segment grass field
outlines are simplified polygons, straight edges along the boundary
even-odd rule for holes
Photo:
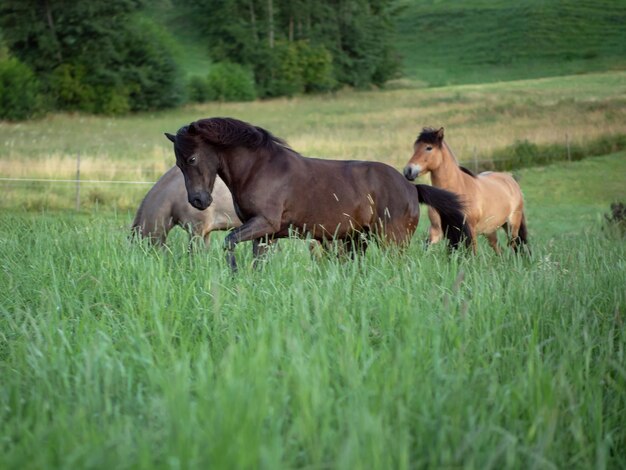
[[[626,468],[626,247],[623,236],[604,222],[611,202],[626,201],[626,150],[607,155],[515,171],[526,197],[532,257],[495,256],[481,239],[478,256],[422,246],[428,224],[425,215],[410,247],[404,253],[373,248],[354,262],[328,256],[313,260],[302,240],[286,240],[254,271],[249,244],[236,248],[240,272],[232,277],[220,246],[225,234],[214,234],[209,249],[188,253],[186,233],[176,229],[162,251],[128,241],[132,215],[149,186],[83,183],[80,211],[74,211],[74,184],[0,181],[0,469],[56,468],[137,469],[169,468],[542,468]],[[413,0],[404,2],[397,43],[404,56],[406,76],[380,91],[343,90],[335,94],[247,103],[208,103],[169,111],[112,118],[62,113],[23,123],[0,122],[0,177],[73,179],[79,154],[82,179],[152,181],[175,163],[171,145],[162,135],[202,117],[233,116],[268,129],[306,156],[383,161],[401,169],[409,157],[415,137],[423,126],[444,126],[450,147],[466,165],[500,156],[519,142],[567,148],[567,141],[597,155],[591,144],[626,135],[625,2],[556,0],[450,2]],[[168,0],[154,3],[148,17],[173,31],[181,66],[189,74],[204,74],[210,65],[197,38]]]
[[[506,0],[466,0],[462,2],[423,0],[403,0],[397,20],[397,48],[402,55],[405,75],[428,86],[439,86],[449,84],[470,83],[554,76],[610,70],[624,70],[626,66],[626,29],[622,26],[626,20],[626,2],[610,0],[529,0],[522,2]]]
[[[0,122],[0,177],[60,178],[70,179],[75,177],[77,154],[81,159],[81,175],[82,179],[153,181],[175,162],[171,145],[162,135],[196,119],[213,116],[233,116],[266,128],[289,142],[293,148],[305,155],[332,158],[386,161],[400,170],[410,156],[414,139],[423,126],[446,126],[446,139],[459,158],[470,166],[474,160],[490,159],[494,152],[525,140],[535,144],[561,144],[563,156],[567,154],[566,142],[583,145],[602,137],[626,134],[626,71],[510,82],[425,89],[404,88],[379,92],[361,92],[345,91],[333,96],[302,97],[261,102],[224,104],[213,103],[153,114],[141,114],[118,118],[56,114],[40,120],[14,124]],[[0,199],[0,208],[16,208],[38,211],[42,209],[65,209],[74,207],[74,187],[66,184],[17,183],[0,181],[4,197]],[[132,211],[139,203],[147,187],[104,185],[83,185],[81,206],[90,211],[93,207]]]
[[[240,246],[241,272],[233,279],[225,263],[217,235],[208,253],[187,254],[185,235],[180,231],[172,238],[170,250],[153,252],[127,242],[130,214],[105,212],[87,214],[3,212],[0,216],[0,468],[251,468],[404,468],[427,467],[508,468],[623,468],[626,464],[626,369],[625,364],[626,250],[623,238],[600,228],[609,202],[624,198],[625,153],[520,171],[528,209],[533,258],[496,257],[481,243],[479,256],[447,255],[441,246],[424,253],[421,242],[426,221],[407,253],[371,250],[357,262],[311,259],[303,242],[287,242],[257,271],[251,270],[249,247]]]

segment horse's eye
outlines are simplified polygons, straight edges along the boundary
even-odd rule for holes
[[[432,146],[427,146],[426,149],[427,151],[431,151],[432,150]]]
[[[196,156],[193,156],[189,158],[187,162],[190,165],[194,164],[196,162],[197,158]]]

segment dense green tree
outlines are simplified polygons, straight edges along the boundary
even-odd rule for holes
[[[164,35],[158,28],[145,22],[139,23],[134,14],[143,6],[144,0],[3,0],[0,4],[0,23],[5,41],[11,53],[33,69],[40,78],[47,94],[58,108],[112,113],[136,110],[160,108],[177,104],[180,99],[179,73],[169,53]]]
[[[221,61],[231,61],[252,67],[261,96],[269,96],[330,89],[338,83],[362,88],[371,84],[381,85],[399,71],[399,61],[393,49],[392,24],[395,2],[391,0],[322,0],[314,2],[303,0],[176,0],[180,4],[189,9],[197,27],[206,39],[212,58]]]
[[[15,58],[9,57],[0,49],[0,119],[16,120],[27,119],[37,114],[41,109],[41,98],[39,94],[39,84],[34,74],[30,68]]]

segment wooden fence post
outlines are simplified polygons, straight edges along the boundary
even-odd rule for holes
[[[80,211],[80,153],[79,151],[77,155],[76,174],[76,211]]]
[[[474,145],[473,151],[474,169],[475,172],[478,173],[478,165],[477,154],[477,150],[475,146]]]

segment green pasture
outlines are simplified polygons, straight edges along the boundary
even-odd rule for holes
[[[380,91],[343,91],[334,95],[311,96],[246,103],[210,103],[156,113],[146,113],[114,118],[76,114],[54,114],[39,120],[17,123],[0,122],[0,177],[23,178],[73,179],[76,174],[77,157],[80,156],[82,180],[154,181],[174,163],[173,151],[163,132],[175,132],[179,127],[199,118],[217,116],[232,116],[266,128],[304,155],[331,158],[384,161],[401,170],[411,155],[413,141],[423,126],[446,127],[446,139],[460,160],[472,169],[475,163],[513,156],[516,143],[527,142],[538,146],[538,158],[544,145],[566,158],[568,142],[591,155],[599,155],[595,144],[626,136],[626,72],[604,73],[474,85],[465,85],[423,89],[411,88],[411,82],[397,84],[399,88]],[[72,184],[1,181],[0,208],[36,211],[75,208],[75,188]],[[81,188],[81,208],[85,210],[134,210],[147,190],[147,185],[83,184]],[[609,152],[619,150],[612,145],[601,145]]]
[[[239,246],[240,273],[231,277],[216,234],[209,250],[188,254],[184,232],[175,233],[166,251],[130,244],[127,238],[132,212],[0,212],[0,467],[7,468],[481,468],[623,468],[626,464],[624,418],[626,414],[625,317],[626,251],[623,237],[604,226],[604,216],[611,201],[625,199],[626,154],[622,153],[519,171],[527,205],[533,257],[495,256],[481,243],[479,255],[449,254],[441,247],[423,251],[425,220],[407,252],[371,250],[355,262],[328,257],[315,261],[302,241],[284,241],[257,272],[251,268],[250,246]]]
[[[396,20],[397,34],[397,48],[402,57],[405,75],[427,86],[437,86],[462,83],[474,83],[565,75],[610,70],[624,70],[626,66],[626,2],[610,0],[528,0],[521,2],[506,0],[466,0],[462,1],[404,0],[399,3],[399,13]]]

